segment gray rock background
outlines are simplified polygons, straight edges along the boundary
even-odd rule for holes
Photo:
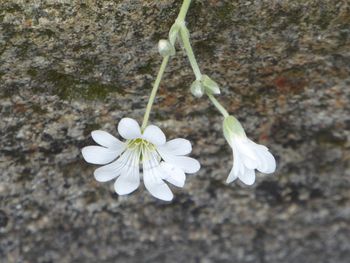
[[[184,189],[174,189],[177,198],[170,204],[158,201],[151,197],[142,186],[137,192],[127,197],[119,197],[113,192],[112,184],[101,184],[94,181],[92,174],[96,166],[86,164],[82,159],[79,149],[92,143],[89,133],[96,128],[116,134],[116,126],[122,117],[129,116],[141,122],[151,87],[161,61],[156,49],[157,40],[165,37],[178,12],[181,2],[173,0],[155,1],[128,0],[100,1],[38,1],[0,0],[0,252],[1,262],[204,262],[286,262],[348,263],[350,259],[350,145],[349,141],[350,131],[350,4],[344,0],[196,1],[192,5],[187,18],[194,48],[202,70],[213,77],[222,87],[222,96],[218,98],[242,123],[251,138],[269,147],[278,160],[278,171],[272,176],[259,175],[254,187],[223,183],[232,165],[232,153],[222,136],[221,125],[222,119],[207,99],[196,99],[189,95],[189,86],[194,77],[184,53],[180,50],[170,63],[151,116],[151,122],[160,126],[169,138],[184,137],[193,141],[193,155],[201,161],[202,169],[197,175],[189,176]]]

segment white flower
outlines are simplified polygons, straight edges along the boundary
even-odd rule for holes
[[[276,168],[276,162],[274,157],[269,151],[267,147],[257,144],[249,139],[246,135],[241,125],[237,119],[232,116],[225,117],[223,128],[225,137],[229,144],[232,148],[233,152],[233,167],[226,181],[227,183],[231,183],[238,178],[246,185],[250,185],[254,184],[255,180],[255,169],[263,173],[269,174],[274,172]]]
[[[93,140],[101,146],[87,146],[82,149],[82,153],[85,160],[90,163],[104,165],[94,171],[94,176],[97,181],[102,182],[106,182],[117,178],[114,184],[115,191],[120,195],[125,195],[134,191],[139,187],[140,181],[140,170],[139,166],[142,162],[143,170],[143,181],[147,190],[155,197],[165,201],[169,201],[173,199],[173,194],[164,180],[178,187],[183,187],[186,179],[185,173],[195,173],[200,169],[200,165],[198,161],[185,155],[189,154],[192,150],[191,143],[187,140],[179,138],[171,140],[167,142],[164,133],[157,126],[149,125],[142,133],[139,125],[135,120],[128,118],[123,118],[118,125],[118,132],[126,141],[122,142],[107,132],[97,130],[91,133]]]

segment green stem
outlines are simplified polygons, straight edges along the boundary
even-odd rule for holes
[[[155,82],[152,89],[151,93],[145,112],[143,120],[141,129],[142,131],[146,128],[149,118],[151,110],[153,104],[162,78],[167,65],[169,60],[169,56],[165,56],[167,57],[164,57],[160,68]],[[184,0],[177,18],[177,22],[182,23],[184,23],[190,4],[191,4],[191,0]]]
[[[225,118],[229,116],[229,113],[227,111],[219,102],[212,94],[207,93],[208,98],[209,98],[214,105],[220,112]]]
[[[151,110],[153,104],[162,78],[167,65],[169,60],[169,56],[165,56],[167,57],[164,57],[159,71],[150,96],[146,109],[142,125],[141,130],[143,130],[146,128]]]
[[[188,58],[190,62],[192,68],[197,80],[200,80],[202,76],[201,72],[195,57],[192,47],[190,42],[189,35],[188,31],[186,27],[182,27],[180,31],[181,38]]]
[[[177,18],[177,20],[182,22],[185,21],[185,18],[187,14],[189,7],[191,3],[191,0],[184,0],[180,10],[179,14]]]
[[[190,42],[189,35],[188,31],[186,27],[185,27],[180,30],[180,32],[182,41],[188,58],[190,62],[192,68],[197,80],[201,80],[202,76],[202,75],[197,62]],[[211,93],[206,92],[206,93],[208,97],[214,105],[224,117],[230,116],[226,110],[219,102]]]

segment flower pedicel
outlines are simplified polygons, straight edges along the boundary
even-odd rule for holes
[[[202,74],[195,57],[190,41],[190,34],[185,22],[185,18],[192,0],[184,0],[177,18],[170,30],[168,40],[163,39],[159,41],[158,50],[163,59],[146,108],[141,128],[135,120],[128,118],[122,119],[118,126],[119,133],[126,141],[122,142],[105,131],[92,131],[92,138],[101,146],[88,146],[82,149],[83,156],[88,163],[105,165],[95,170],[94,175],[97,181],[104,182],[116,179],[114,186],[116,193],[123,195],[131,193],[139,187],[141,174],[139,167],[142,163],[143,171],[142,176],[146,189],[155,197],[162,200],[169,201],[173,199],[173,194],[165,181],[179,187],[183,187],[186,179],[185,173],[195,173],[201,168],[198,161],[185,155],[189,154],[192,150],[190,142],[184,139],[175,139],[167,142],[164,133],[155,125],[147,125],[153,103],[163,75],[171,56],[176,54],[175,44],[179,39],[190,62],[195,78],[190,88],[191,93],[198,98],[206,95],[213,104],[224,117],[223,126],[224,135],[233,152],[233,167],[226,181],[230,183],[238,179],[245,184],[252,185],[255,181],[255,169],[263,173],[269,174],[274,172],[276,168],[276,162],[273,156],[265,146],[257,144],[248,139],[241,125],[237,119],[230,115],[214,96],[220,94],[219,85],[207,75]]]

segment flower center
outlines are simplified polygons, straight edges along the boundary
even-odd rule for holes
[[[141,150],[146,150],[151,151],[156,149],[155,145],[146,140],[140,138],[136,138],[138,139],[135,139],[128,141],[127,147],[130,149],[135,149],[137,148]]]
[[[150,153],[152,153],[156,152],[156,146],[148,141],[141,138],[136,138],[138,139],[129,140],[127,144],[127,148],[132,151],[134,151],[138,156],[139,154],[140,161],[144,161],[147,159],[149,159]]]

